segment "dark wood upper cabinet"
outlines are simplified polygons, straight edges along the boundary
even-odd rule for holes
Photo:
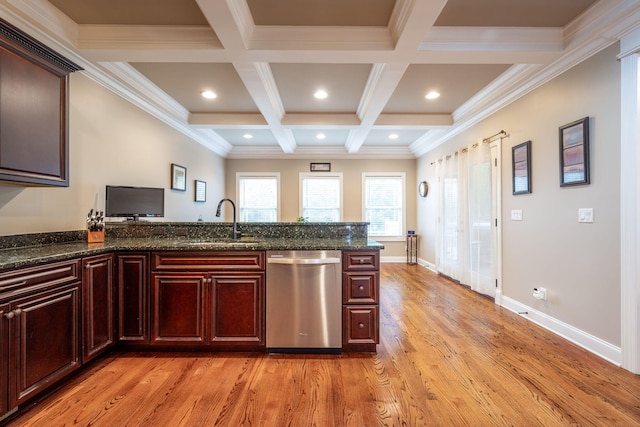
[[[6,22],[0,19],[0,180],[23,185],[69,186],[68,119],[68,77],[70,73],[82,69],[76,65]]]

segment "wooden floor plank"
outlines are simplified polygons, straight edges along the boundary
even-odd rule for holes
[[[271,355],[248,353],[117,353],[100,360],[30,411],[11,422],[12,426],[292,426],[588,426],[640,426],[640,378],[498,306],[494,302],[421,267],[401,264],[383,264],[381,268],[381,339],[377,354],[307,355]]]

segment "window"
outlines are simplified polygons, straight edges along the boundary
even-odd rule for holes
[[[368,231],[370,236],[385,237],[393,239],[400,238],[404,238],[405,208],[405,173],[363,173],[363,209],[364,221],[369,223]]]
[[[262,173],[258,174],[242,173],[237,173],[237,196],[240,222],[278,222],[280,213],[279,210],[279,173]]]
[[[301,215],[306,221],[315,222],[338,222],[342,220],[342,174],[300,174],[300,185]]]

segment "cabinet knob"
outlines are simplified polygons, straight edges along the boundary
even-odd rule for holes
[[[364,286],[362,285],[361,285],[357,288],[361,291],[365,290],[364,289]]]
[[[364,323],[359,323],[358,326],[361,330],[362,329],[365,327]]]
[[[360,258],[359,261],[360,264],[363,264],[364,263],[364,259]]]
[[[22,313],[22,309],[18,308],[14,310],[6,313],[5,312],[4,317],[7,319],[11,319],[21,314]]]

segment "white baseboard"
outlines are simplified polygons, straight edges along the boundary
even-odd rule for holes
[[[390,256],[386,257],[381,257],[380,260],[381,263],[405,263],[407,262],[407,258],[402,256]]]
[[[381,257],[381,263],[406,263],[407,261],[406,257],[399,256],[401,257],[396,256],[394,257],[390,256],[388,257]],[[426,261],[422,259],[418,259],[418,265],[419,265],[428,269],[434,272],[437,272],[436,269],[435,265]]]
[[[502,295],[501,298],[502,302],[501,306],[514,312],[548,330],[564,338],[618,366],[622,365],[622,353],[621,348],[613,345],[573,326],[563,322],[544,313],[527,306],[509,297]],[[528,314],[519,314],[525,312]]]
[[[437,270],[435,264],[433,264],[425,260],[421,259],[418,260],[419,264],[420,265],[430,270],[435,273],[437,273]]]

